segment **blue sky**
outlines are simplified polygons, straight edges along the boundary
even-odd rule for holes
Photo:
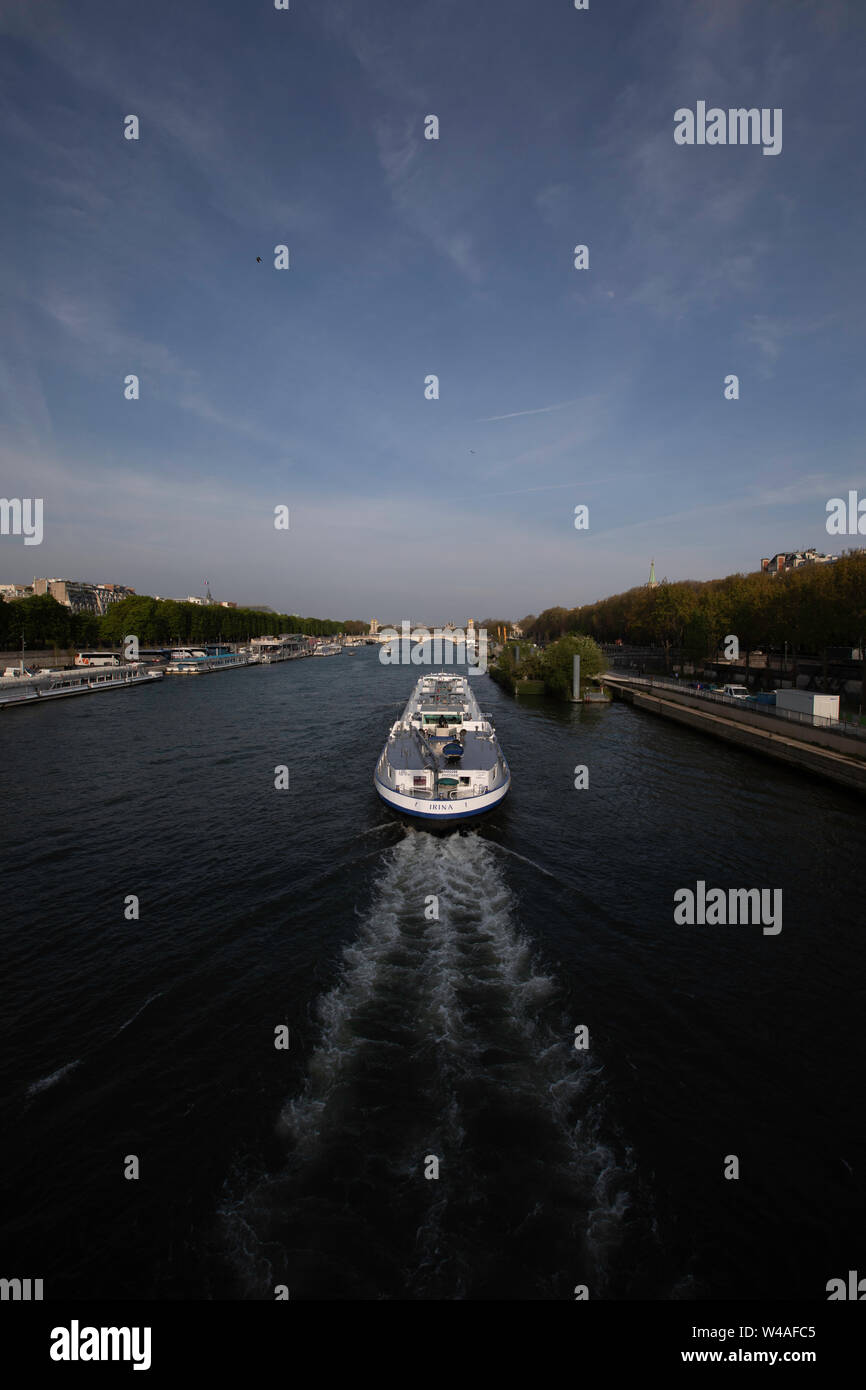
[[[443,621],[578,605],[645,581],[653,556],[659,577],[704,578],[758,567],[760,556],[807,545],[840,549],[824,528],[827,498],[864,491],[864,5],[833,0],[596,0],[582,13],[567,0],[293,1],[287,13],[264,1],[6,0],[1,22],[3,103],[0,400],[3,495],[44,498],[44,544],[0,538],[0,583],[46,574],[118,583],[174,597],[203,592],[307,614]],[[783,108],[783,152],[766,158],[759,147],[676,146],[674,110],[697,104]],[[123,400],[126,374],[140,376],[141,400]],[[290,246],[291,270],[274,270],[274,246]],[[740,400],[723,399],[726,374],[740,376]],[[575,244],[589,245],[590,269],[573,269]],[[122,138],[126,114],[140,117],[139,141]],[[290,507],[290,531],[274,530],[273,508]],[[424,116],[439,116],[440,140],[424,140]],[[573,527],[577,503],[590,507],[589,531]],[[439,375],[440,400],[425,400],[424,379]]]

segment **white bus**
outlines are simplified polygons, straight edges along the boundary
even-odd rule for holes
[[[122,665],[120,656],[113,652],[107,651],[95,651],[90,650],[77,652],[74,659],[74,666],[111,667]]]

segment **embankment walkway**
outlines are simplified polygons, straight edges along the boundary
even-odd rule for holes
[[[737,702],[711,700],[698,693],[672,687],[671,683],[624,676],[608,672],[600,679],[614,694],[641,709],[667,717],[750,750],[772,757],[808,772],[815,773],[855,790],[866,792],[866,739],[851,730],[845,733],[828,721],[825,727],[787,720],[775,714],[739,706]]]

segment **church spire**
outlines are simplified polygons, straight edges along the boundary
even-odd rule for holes
[[[647,587],[652,588],[657,587],[658,582],[655,575],[654,564],[654,558],[651,562],[650,573]]]

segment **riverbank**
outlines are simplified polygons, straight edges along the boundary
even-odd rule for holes
[[[866,738],[857,738],[854,734],[782,720],[776,715],[715,702],[710,709],[699,695],[652,685],[651,681],[608,674],[603,680],[615,695],[641,709],[669,718],[737,745],[831,780],[850,789],[866,792]]]

